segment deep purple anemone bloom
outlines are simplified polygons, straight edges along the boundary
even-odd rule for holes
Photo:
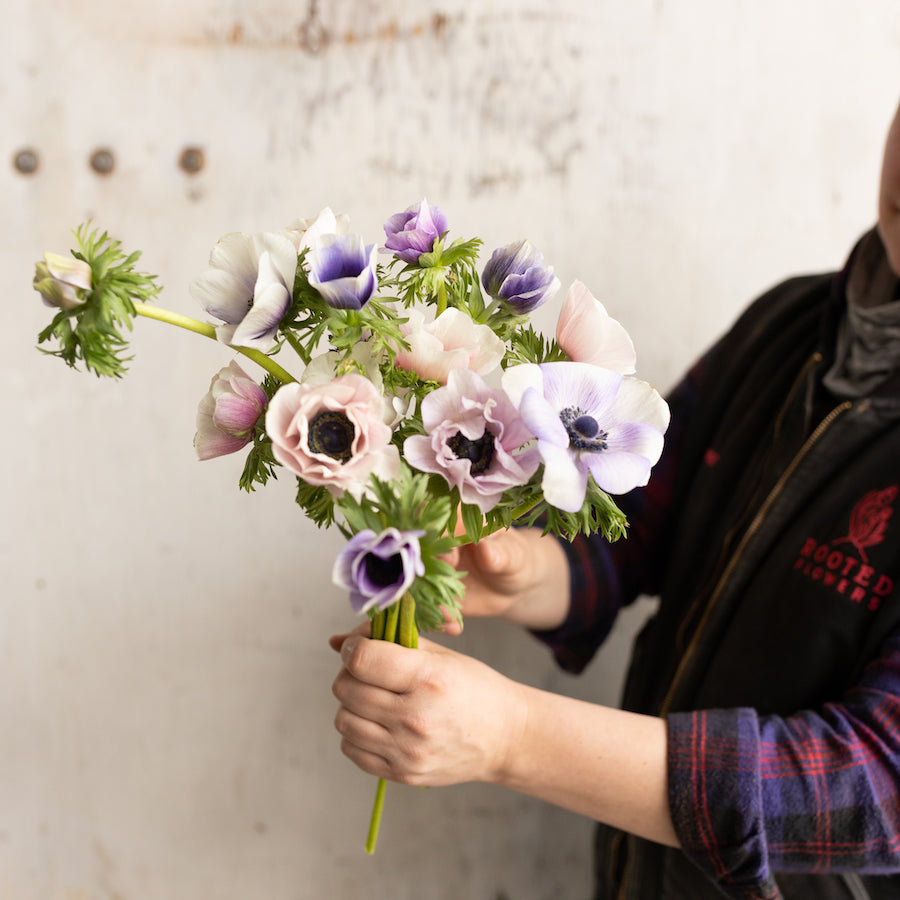
[[[362,237],[356,234],[322,236],[317,248],[310,251],[306,258],[309,268],[309,282],[323,297],[328,305],[334,308],[359,310],[370,300],[377,286],[376,263],[377,248],[375,244],[365,246]]]
[[[485,266],[482,275],[482,283],[486,291],[492,298],[500,300],[509,311],[516,315],[522,315],[532,312],[553,296],[561,285],[552,268],[543,265],[543,255],[526,239],[495,250]]]
[[[419,540],[425,531],[402,531],[390,526],[379,534],[367,528],[353,536],[335,561],[332,578],[334,584],[349,591],[351,606],[356,613],[363,613],[374,607],[382,610],[399,600],[412,584],[416,576],[425,575]]]
[[[428,253],[432,251],[435,240],[448,231],[447,218],[437,206],[431,206],[423,199],[418,206],[413,205],[403,212],[391,216],[383,226],[387,237],[384,246],[400,259],[409,264],[417,264],[422,253]]]

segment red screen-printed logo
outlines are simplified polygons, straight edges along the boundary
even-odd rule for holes
[[[831,590],[838,595],[875,612],[893,591],[893,578],[878,571],[870,562],[867,549],[883,542],[900,488],[896,485],[869,492],[858,501],[851,511],[847,536],[823,542],[813,537],[807,538],[795,562],[794,569]],[[857,553],[838,549],[839,545],[851,544]]]
[[[833,542],[835,544],[850,543],[855,547],[863,561],[869,563],[866,548],[874,546],[882,542],[890,519],[893,513],[893,503],[898,493],[898,486],[894,485],[884,489],[876,489],[863,496],[853,509],[850,516],[849,531],[846,536]]]

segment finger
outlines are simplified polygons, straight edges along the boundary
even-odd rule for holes
[[[423,666],[426,662],[425,655],[418,649],[407,648],[390,642],[370,639],[357,634],[351,634],[343,642],[340,648],[341,659],[346,670],[355,678],[362,682],[396,693],[406,693],[417,683]],[[419,641],[420,648],[424,642]]]
[[[385,723],[392,717],[398,696],[395,692],[360,681],[344,667],[332,683],[332,693],[343,706],[355,714],[374,721]]]
[[[346,739],[342,739],[340,747],[342,753],[360,769],[368,774],[381,778],[390,778],[391,767],[386,759],[376,754],[358,747]]]
[[[363,717],[343,706],[338,709],[334,719],[334,727],[343,738],[359,748],[374,753],[378,753],[390,745],[390,734],[386,728],[379,723]]]
[[[368,620],[359,625],[352,631],[334,635],[329,638],[329,646],[333,649],[339,652],[344,641],[352,634],[359,634],[367,636],[371,633],[371,624]]]
[[[511,568],[515,562],[513,545],[519,545],[512,532],[498,532],[489,536],[471,547],[470,553],[478,568],[481,572],[500,573],[505,572]]]

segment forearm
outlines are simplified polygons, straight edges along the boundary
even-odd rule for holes
[[[512,743],[503,767],[495,779],[498,783],[645,838],[672,846],[678,846],[668,806],[666,749],[667,743],[665,720],[592,704],[527,687],[522,688],[523,711],[518,737]]]

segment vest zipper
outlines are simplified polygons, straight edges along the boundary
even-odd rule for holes
[[[804,443],[769,493],[750,523],[721,576],[717,582],[689,645],[679,664],[667,694],[658,713],[662,718],[668,713],[675,691],[693,656],[705,627],[727,583],[748,545],[758,532],[772,506],[781,494],[792,475],[835,420],[849,410],[854,404],[850,401],[845,401],[833,409],[820,423]],[[627,854],[621,883],[617,892],[617,900],[626,900],[634,857],[631,835],[627,835]]]
[[[741,560],[748,545],[757,534],[770,510],[783,491],[785,486],[801,463],[833,423],[838,418],[852,407],[852,401],[845,401],[835,408],[822,420],[803,445],[775,484],[751,521],[716,585],[688,647],[681,659],[667,694],[659,710],[659,715],[664,717],[668,712],[674,696],[675,690],[684,674],[695,652],[701,636],[715,606],[736,567]]]
[[[786,416],[798,393],[805,388],[810,373],[823,360],[820,352],[814,352],[803,367],[790,390],[775,420],[770,457],[775,451]],[[676,651],[683,653],[688,643],[701,606],[698,598],[691,605],[679,626],[676,633]],[[745,514],[726,532],[720,553],[720,558],[715,571],[721,571],[722,562],[733,552],[734,540],[746,523]],[[756,489],[748,500],[747,509],[752,509],[762,497],[762,487]],[[767,472],[772,463],[770,458],[763,463],[760,481],[764,483]],[[711,577],[710,587],[718,582],[718,577]]]

